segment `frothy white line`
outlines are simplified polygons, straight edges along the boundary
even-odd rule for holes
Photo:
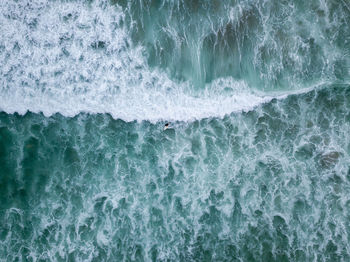
[[[190,95],[185,93],[181,86],[176,90],[170,90],[166,91],[162,90],[152,91],[132,89],[127,92],[116,95],[106,95],[103,93],[91,92],[78,96],[69,93],[63,96],[48,96],[35,90],[31,97],[25,97],[20,93],[0,97],[0,109],[10,114],[15,113],[24,114],[28,111],[39,113],[41,112],[48,117],[56,113],[59,113],[67,117],[72,117],[82,112],[94,114],[99,113],[107,113],[111,114],[113,118],[128,121],[138,121],[147,120],[152,122],[156,122],[161,120],[180,121],[189,121],[211,117],[217,117],[221,118],[234,112],[249,111],[262,104],[270,101],[275,98],[278,99],[283,99],[290,95],[308,92],[314,88],[309,88],[277,95],[257,95],[250,91],[243,82],[225,81],[230,83],[229,87],[237,87],[233,91],[218,94],[211,92],[197,96]]]

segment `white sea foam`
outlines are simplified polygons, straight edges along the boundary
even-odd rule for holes
[[[149,68],[141,47],[131,47],[130,36],[123,26],[124,14],[118,7],[112,7],[103,2],[97,3],[92,7],[79,3],[48,3],[44,1],[24,2],[2,2],[0,6],[1,14],[0,23],[3,28],[0,33],[1,42],[0,49],[0,61],[2,65],[0,69],[0,110],[10,113],[24,114],[28,111],[41,112],[47,117],[58,112],[65,116],[73,116],[81,112],[94,113],[110,113],[113,117],[129,121],[136,121],[148,120],[154,122],[160,120],[176,120],[187,121],[209,117],[222,117],[233,112],[250,110],[262,103],[268,102],[275,97],[253,92],[244,81],[236,81],[231,78],[216,80],[201,91],[194,91],[190,83],[180,83],[172,81],[164,72]]]

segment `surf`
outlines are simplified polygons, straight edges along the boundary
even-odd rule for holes
[[[282,98],[291,93],[307,91],[325,82],[330,83],[336,78],[329,68],[333,66],[332,61],[339,56],[339,50],[325,49],[324,57],[330,60],[329,64],[323,64],[322,75],[317,75],[319,78],[302,81],[304,76],[296,78],[302,68],[297,67],[294,73],[277,61],[263,61],[262,46],[256,42],[256,49],[244,50],[241,42],[232,43],[228,30],[238,33],[238,25],[248,26],[250,19],[262,19],[267,15],[259,14],[259,4],[255,7],[248,4],[233,6],[226,12],[220,7],[217,12],[223,15],[225,19],[214,22],[215,17],[211,17],[205,22],[198,38],[203,40],[193,43],[194,39],[180,37],[189,33],[185,27],[181,27],[178,33],[168,40],[186,48],[191,54],[187,63],[176,58],[185,56],[184,50],[179,47],[152,53],[156,43],[164,43],[163,32],[174,32],[176,25],[172,18],[167,18],[170,11],[175,12],[174,6],[167,3],[156,8],[145,5],[145,10],[151,13],[158,9],[160,15],[155,21],[167,25],[159,28],[157,23],[143,21],[144,15],[138,20],[137,11],[140,6],[112,4],[108,1],[94,2],[87,4],[80,2],[56,2],[36,1],[15,3],[1,2],[0,9],[3,15],[0,19],[4,29],[0,34],[4,41],[0,47],[0,60],[3,65],[0,69],[0,110],[10,113],[42,112],[46,117],[57,113],[71,117],[83,112],[94,114],[107,113],[126,121],[136,121],[148,120],[154,122],[162,120],[178,121],[188,121],[210,117],[222,117],[233,112],[247,111],[274,98]],[[224,69],[222,74],[213,72],[209,78],[210,69],[206,66],[212,64],[234,64],[231,74]],[[181,12],[176,15],[188,20],[193,25],[196,14],[186,5],[178,7],[180,12],[183,8],[188,8],[188,14],[182,16]],[[265,35],[271,25],[267,23],[262,31],[265,36],[264,46],[270,48],[275,45],[271,42],[275,36]],[[342,81],[347,81],[346,67],[347,57],[343,55],[344,67],[339,68],[345,77]],[[142,41],[135,36],[135,25],[145,37]],[[242,64],[242,57],[249,54],[251,66]],[[156,30],[160,35],[153,34],[152,42],[147,34]],[[278,80],[280,70],[285,70],[286,75]],[[300,39],[291,39],[296,46],[300,46]],[[305,59],[311,59],[311,54],[307,49]],[[299,47],[311,47],[310,43],[305,43]],[[302,57],[298,54],[295,61],[299,61]],[[217,53],[222,43],[222,53]],[[198,29],[199,23],[192,26]],[[233,53],[241,57],[232,57]]]

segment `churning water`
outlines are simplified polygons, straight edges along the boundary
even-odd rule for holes
[[[280,1],[222,0],[103,0],[99,1],[9,0],[0,2],[0,257],[2,261],[350,261],[350,3],[346,0]],[[165,121],[171,121],[170,128],[163,131]]]

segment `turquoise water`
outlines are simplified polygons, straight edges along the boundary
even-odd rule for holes
[[[0,260],[5,261],[350,261],[350,253],[350,4],[346,1],[180,1],[4,1],[0,3],[0,174]],[[168,120],[171,128],[164,131],[163,126]]]

